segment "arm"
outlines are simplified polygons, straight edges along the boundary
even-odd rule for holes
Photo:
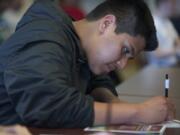
[[[58,45],[54,43],[42,42],[35,43],[27,45],[29,46],[21,50],[8,62],[8,66],[4,74],[4,80],[6,89],[11,100],[17,114],[26,125],[36,127],[58,128],[67,127],[81,127],[92,126],[94,118],[94,103],[93,98],[80,93],[76,88],[72,86],[70,82],[71,72],[71,59],[64,52],[64,46]]]
[[[109,123],[105,123],[107,122],[108,113],[107,115],[108,109],[107,111],[108,107],[108,104],[106,103],[100,103],[96,102],[94,106],[95,114],[95,118],[94,125],[99,125],[116,124],[122,124],[129,123],[135,120],[136,115],[137,117],[138,109],[138,105],[129,104],[125,104],[121,103],[122,104],[117,103],[111,104],[111,115]]]
[[[104,103],[98,103],[96,102],[94,106],[95,114],[95,118],[94,125],[98,125],[115,124],[138,124],[136,123],[151,124],[158,123],[162,122],[166,120],[172,120],[174,117],[175,110],[174,106],[171,101],[170,101],[164,97],[156,97],[141,103],[136,104],[124,103],[112,103],[111,106],[111,112],[110,123],[106,123],[107,115],[108,104]]]

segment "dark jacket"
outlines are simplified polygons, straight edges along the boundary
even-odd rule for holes
[[[92,126],[94,118],[93,102],[93,98],[89,95],[94,88],[100,87],[109,88],[116,96],[117,94],[110,80],[107,76],[94,76],[89,69],[86,59],[80,47],[80,41],[74,29],[71,21],[62,10],[58,8],[53,0],[37,0],[26,13],[18,25],[15,33],[8,39],[6,43],[0,46],[0,124],[14,124],[18,123],[30,126],[55,128],[66,127],[81,127]]]

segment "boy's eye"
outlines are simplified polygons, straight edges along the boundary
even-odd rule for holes
[[[128,47],[123,47],[122,50],[122,54],[123,56],[128,58],[129,59],[133,59],[131,51]]]
[[[125,47],[123,47],[122,50],[123,55],[131,54],[130,53],[130,52],[129,48]]]

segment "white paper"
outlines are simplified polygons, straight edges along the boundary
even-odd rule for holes
[[[131,125],[127,126],[128,125],[113,126],[109,126],[108,128],[103,126],[95,127],[88,127],[83,130],[86,131],[100,132],[104,132],[121,133],[125,133],[142,134],[157,133],[162,134],[165,130],[167,128],[180,128],[180,121],[178,120],[171,120],[173,121],[168,121],[160,124],[150,125],[133,125],[135,126]],[[126,128],[121,128],[124,126]],[[131,128],[131,127],[135,127],[136,128]]]

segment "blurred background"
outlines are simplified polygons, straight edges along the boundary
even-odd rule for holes
[[[124,81],[139,71],[146,66],[149,65],[155,66],[160,68],[167,67],[179,67],[180,55],[180,42],[179,38],[180,30],[180,0],[145,0],[152,12],[157,30],[159,45],[158,49],[154,52],[150,53],[143,53],[139,55],[136,59],[130,61],[127,66],[123,71],[117,71],[110,73],[110,75],[114,81],[116,85]],[[33,0],[0,0],[0,45],[12,34],[14,33],[17,24],[25,12],[30,6],[33,2]],[[85,16],[99,4],[106,0],[58,0],[59,4],[58,6],[64,10],[74,21],[82,19]]]

